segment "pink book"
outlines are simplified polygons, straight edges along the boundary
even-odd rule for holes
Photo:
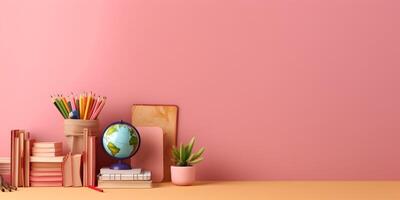
[[[139,134],[140,132],[141,142],[140,147],[137,153],[131,159],[131,168],[140,168],[145,169],[151,171],[152,175],[152,182],[162,182],[164,177],[164,134],[162,129],[158,127],[137,127]]]
[[[62,149],[62,142],[37,142],[33,143],[33,148],[58,148]]]
[[[33,153],[49,153],[58,152],[62,152],[62,149],[60,148],[41,148],[33,147],[32,150]]]
[[[46,177],[61,176],[62,176],[62,172],[60,171],[31,171],[31,176],[38,177],[44,177],[42,176]]]
[[[54,182],[58,181],[62,182],[63,178],[62,180],[62,176],[45,176],[41,177],[31,176],[30,179],[32,183],[32,181],[35,182]]]
[[[58,168],[31,168],[32,171],[43,172],[61,172],[62,170],[62,168],[60,167]]]
[[[56,152],[44,153],[32,152],[32,156],[48,157],[61,156],[62,154],[61,150],[60,152]]]
[[[69,187],[73,185],[73,181],[72,166],[72,155],[73,154],[69,153],[65,156],[65,160],[64,162],[62,175],[63,177],[63,186],[65,187]]]
[[[30,184],[31,187],[60,187],[62,186],[62,182],[58,181],[52,182],[47,182],[35,181],[31,181]]]
[[[72,160],[71,158],[72,164],[72,184],[74,187],[78,187],[82,186],[81,178],[80,174],[81,168],[81,161],[82,155],[80,154],[74,154],[76,155],[72,155]]]
[[[95,136],[91,136],[89,137],[88,154],[88,183],[86,184],[93,186],[95,185],[95,181],[96,177],[95,173],[96,167],[95,159],[96,155],[95,142]]]

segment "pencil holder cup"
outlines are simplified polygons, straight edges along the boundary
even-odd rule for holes
[[[84,144],[84,129],[88,129],[89,135],[94,136],[98,136],[99,132],[99,124],[98,120],[87,120],[69,119],[65,119],[64,122],[64,133],[66,137],[68,150],[69,151],[73,154],[78,154],[82,153]]]

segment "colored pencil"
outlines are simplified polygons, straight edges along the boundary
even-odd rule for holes
[[[73,93],[72,93],[70,97],[70,101],[72,105],[72,110],[76,111],[77,109],[75,99]]]
[[[65,96],[64,98],[61,94],[61,99],[64,104],[66,109],[69,114],[71,111],[65,98]]]
[[[80,119],[80,113],[79,100],[77,97],[75,101],[76,101],[77,110],[78,114],[77,115],[78,119]]]
[[[63,113],[58,105],[58,104],[55,99],[51,96],[51,97],[53,103],[57,109],[61,114],[64,118],[65,118],[65,117],[64,113]]]
[[[64,105],[61,100],[60,100],[57,96],[56,101],[58,104],[63,113],[64,117],[64,118],[68,118],[68,114],[65,107],[64,106]]]
[[[101,104],[94,114],[92,118],[94,120],[96,120],[99,114],[103,108],[105,104],[105,100],[107,99],[104,98]]]
[[[85,113],[84,117],[85,121],[87,119],[89,118],[87,118],[90,107],[92,97],[91,99],[91,92],[88,96],[85,108]]]
[[[90,120],[93,115],[97,106],[98,106],[99,101],[99,97],[95,98],[94,99],[94,100],[92,108],[90,114],[88,118],[89,118]]]
[[[84,92],[76,96],[72,92],[70,96],[59,95],[59,94],[50,96],[53,104],[57,109],[64,119],[71,119],[92,120],[96,120],[105,105],[106,97],[98,96],[92,92],[88,93]]]

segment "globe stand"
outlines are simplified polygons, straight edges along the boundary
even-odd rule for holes
[[[130,165],[127,164],[122,162],[122,160],[118,160],[118,162],[113,164],[112,164],[110,168],[116,170],[126,170],[131,169]]]

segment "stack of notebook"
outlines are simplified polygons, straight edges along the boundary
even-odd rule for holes
[[[63,166],[64,156],[62,156],[62,142],[37,142],[33,144],[32,151],[32,155],[30,159],[31,164],[30,181],[30,185],[34,187],[38,187],[42,186],[46,187],[57,186],[63,186]]]
[[[32,141],[30,139],[30,133],[23,130],[11,130],[11,136],[10,167],[10,181],[12,186],[17,186],[29,187],[29,161],[31,145]]]
[[[8,157],[0,157],[0,176],[1,176],[5,179],[3,180],[9,181],[10,179],[10,158]]]
[[[118,189],[129,188],[152,188],[151,173],[150,171],[145,171],[140,169],[120,170],[115,170],[107,168],[102,168],[99,175],[98,182],[98,187],[107,189],[108,188],[114,188]]]

